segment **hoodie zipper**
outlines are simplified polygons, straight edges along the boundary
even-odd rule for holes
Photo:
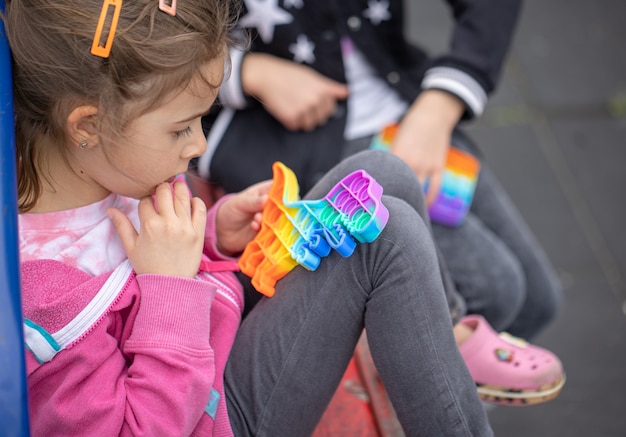
[[[131,263],[127,260],[119,265],[107,279],[95,297],[89,302],[87,306],[66,325],[57,332],[50,334],[43,328],[29,321],[24,322],[24,335],[27,346],[40,361],[45,362],[49,361],[59,352],[88,334],[94,326],[98,324],[109,308],[119,300],[132,272]]]

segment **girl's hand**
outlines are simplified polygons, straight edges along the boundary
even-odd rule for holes
[[[111,208],[107,211],[121,239],[129,259],[136,273],[141,274],[149,273],[179,276],[193,278],[198,272],[202,254],[206,221],[206,205],[198,198],[190,199],[189,190],[183,182],[176,182],[172,189],[170,184],[162,183],[157,187],[154,201],[150,195],[140,200],[138,210],[141,230],[137,232],[127,216],[117,208]]]
[[[399,126],[398,130],[392,144],[391,151],[406,162],[414,171],[422,185],[427,184],[426,202],[428,206],[435,200],[440,188],[448,150],[453,130],[463,113],[464,107],[460,100],[451,94],[437,90],[427,90],[422,93],[409,109]]]
[[[260,229],[261,223],[262,211],[267,201],[272,182],[270,180],[258,183],[231,197],[221,204],[216,215],[216,230],[218,250],[225,255],[239,255],[245,247],[254,237]]]

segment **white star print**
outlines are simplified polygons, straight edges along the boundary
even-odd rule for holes
[[[315,47],[314,43],[310,41],[306,35],[299,35],[295,44],[291,44],[289,47],[289,51],[294,55],[294,62],[313,64],[315,61],[314,51]]]
[[[365,17],[370,19],[371,23],[374,25],[378,25],[383,21],[388,20],[392,17],[388,10],[389,6],[389,0],[376,1],[378,0],[368,0],[368,8],[362,13]]]
[[[240,25],[247,28],[256,27],[263,42],[267,44],[271,42],[273,38],[274,30],[275,26],[289,23],[293,20],[293,16],[284,10],[277,6],[278,0],[244,0],[249,12],[238,21]]]
[[[290,7],[301,9],[304,5],[304,4],[303,0],[284,0],[284,6],[285,8]]]

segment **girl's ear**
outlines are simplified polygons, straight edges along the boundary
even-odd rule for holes
[[[87,105],[74,108],[68,116],[67,121],[67,131],[75,146],[84,149],[90,148],[98,144],[98,136],[96,122],[96,116],[98,112],[98,108],[94,106]]]

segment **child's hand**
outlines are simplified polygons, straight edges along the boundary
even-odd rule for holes
[[[320,74],[313,69],[303,64],[263,53],[247,53],[242,64],[241,78],[245,92],[258,99],[269,113],[281,123],[287,129],[293,131],[303,130],[310,131],[317,127],[325,124],[336,111],[337,103],[344,100],[348,97],[348,86]]]
[[[464,107],[460,100],[447,92],[436,90],[427,90],[422,93],[412,105],[400,124],[392,145],[392,153],[404,160],[414,171],[423,186],[428,181],[428,190],[425,201],[428,206],[435,201],[440,189],[452,132],[462,115]]]
[[[219,251],[226,255],[236,255],[241,253],[245,247],[247,243],[251,241],[259,230],[261,225],[262,211],[268,199],[268,194],[272,184],[271,180],[258,183],[250,187],[228,199],[220,206],[216,216],[216,224],[217,244]]]
[[[107,211],[121,239],[132,266],[137,274],[147,273],[173,275],[194,278],[198,271],[202,254],[206,221],[206,205],[198,198],[190,199],[189,190],[183,182],[175,182],[173,191],[169,183],[163,183],[158,186],[153,200],[150,195],[140,200],[138,209],[140,224],[140,232],[138,233],[126,215],[116,208],[111,208]]]

